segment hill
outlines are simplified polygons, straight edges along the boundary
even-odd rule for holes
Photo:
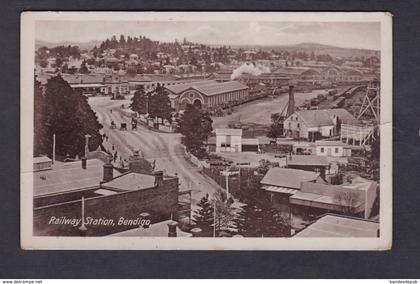
[[[353,48],[347,48],[330,45],[315,43],[299,43],[301,44],[287,45],[281,45],[259,46],[255,45],[231,46],[238,48],[250,48],[259,49],[267,51],[274,50],[276,51],[301,52],[311,53],[313,51],[316,55],[323,54],[328,54],[334,57],[366,57],[375,56],[379,57],[380,51],[376,50]]]
[[[272,47],[272,49],[279,51],[289,51],[304,52],[309,53],[313,51],[316,54],[329,54],[334,57],[362,57],[379,56],[380,51],[367,49],[349,48],[340,47],[329,45],[320,44],[314,43],[302,43],[300,44],[284,46]]]
[[[79,42],[65,41],[57,43],[49,42],[40,40],[36,40],[35,43],[35,49],[37,49],[44,46],[50,48],[52,48],[58,46],[66,46],[70,45],[73,46],[77,46],[82,50],[87,49],[85,50],[89,50],[92,49],[95,45],[98,46],[102,43],[100,42],[102,41],[94,40],[87,42]]]

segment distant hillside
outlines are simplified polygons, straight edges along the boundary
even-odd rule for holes
[[[302,44],[289,45],[267,46],[237,46],[244,48],[255,48],[265,50],[286,51],[291,52],[291,51],[311,53],[313,51],[316,55],[321,54],[329,54],[334,57],[359,57],[363,56],[367,57],[374,56],[379,56],[380,52],[376,50],[363,49],[353,48],[346,48],[329,45],[314,43],[300,43]]]
[[[36,40],[35,43],[35,48],[37,49],[44,46],[50,48],[52,48],[58,46],[69,46],[67,45],[76,46],[80,46],[78,47],[82,50],[85,49],[89,50],[93,48],[96,44],[98,47],[101,43],[101,41],[94,40],[87,42],[75,42],[67,41],[56,43],[49,42],[40,40]]]
[[[366,49],[348,48],[338,47],[329,45],[310,43],[303,43],[295,45],[279,47],[280,49],[287,50],[292,50],[310,52],[314,51],[315,54],[319,54],[324,53],[330,54],[331,56],[342,57],[359,57],[363,56],[367,57],[372,56],[379,56],[379,51]]]

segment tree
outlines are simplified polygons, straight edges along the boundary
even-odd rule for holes
[[[64,63],[61,68],[61,72],[64,73],[68,73],[69,71],[68,64],[66,63]]]
[[[199,109],[189,104],[180,119],[180,131],[183,136],[182,139],[182,143],[186,146],[187,150],[194,154],[198,154],[202,152],[204,144],[204,141],[206,141],[212,130],[212,120],[208,113],[204,113]]]
[[[79,73],[83,74],[87,74],[90,73],[90,72],[87,67],[86,62],[87,61],[83,61],[79,70]]]
[[[203,237],[209,237],[213,236],[214,216],[214,211],[213,206],[210,202],[208,193],[206,196],[202,198],[201,199],[199,203],[196,205],[200,208],[197,210],[195,210],[194,220],[197,228],[198,226],[202,231],[202,233],[201,233]]]
[[[147,112],[148,97],[147,96],[144,89],[144,85],[138,85],[135,93],[131,100],[131,104],[130,106],[132,110],[141,114],[146,114]]]
[[[342,209],[341,209],[343,214],[348,215],[354,215],[355,213],[355,208],[358,203],[359,203],[359,199],[356,193],[352,191],[348,190],[342,190],[342,191],[335,194],[333,198],[335,202],[341,205]]]
[[[102,137],[99,131],[102,125],[98,123],[96,115],[92,110],[89,105],[86,97],[79,92],[73,91],[69,84],[59,75],[49,79],[46,86],[45,96],[36,103],[35,116],[41,116],[35,120],[42,121],[34,126],[40,128],[35,130],[35,140],[37,141],[35,145],[35,153],[52,153],[52,142],[54,133],[56,136],[56,154],[63,156],[69,155],[73,157],[77,155],[83,156],[85,147],[85,135],[90,134],[89,145],[89,149],[96,149],[102,142]]]
[[[228,198],[226,192],[218,188],[213,195],[213,203],[215,207],[215,225],[214,223],[215,228],[216,236],[220,236],[221,232],[231,233],[235,230],[236,226],[235,222],[236,218],[235,212],[232,206],[233,202],[232,197]]]
[[[45,98],[41,88],[41,83],[35,79],[34,82],[34,156],[47,155],[51,153],[53,149],[48,148],[48,144],[46,140],[47,132],[47,126],[46,122],[47,116],[45,102]]]
[[[272,125],[271,123],[270,129],[267,135],[267,137],[272,138],[278,138],[282,136],[283,134],[283,125],[280,114],[279,113],[275,113],[271,115]]]
[[[245,237],[263,237],[262,223],[263,219],[262,213],[262,209],[253,204],[251,205],[245,204],[247,205],[242,206],[240,211],[238,212],[236,221],[237,227],[237,233]]]
[[[262,223],[263,227],[263,237],[289,237],[291,232],[290,223],[290,216],[284,216],[284,213],[277,209],[272,207],[268,207],[262,211],[263,221]]]
[[[48,61],[43,59],[44,60],[40,60],[39,62],[39,66],[42,68],[46,68],[48,65]]]
[[[169,97],[162,86],[158,85],[154,91],[150,94],[149,95],[149,110],[148,110],[151,117],[155,117],[169,120],[171,117],[172,110],[170,101]]]

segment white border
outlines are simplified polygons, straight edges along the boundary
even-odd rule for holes
[[[21,197],[21,245],[23,249],[49,249],[142,250],[387,250],[391,248],[392,240],[392,14],[383,12],[202,12],[24,12],[21,16]],[[140,19],[144,21],[247,21],[308,22],[381,22],[381,118],[380,133],[381,137],[380,182],[381,187],[380,204],[380,238],[187,238],[150,238],[128,237],[36,237],[32,235],[33,215],[33,177],[32,173],[33,157],[33,80],[35,41],[35,22],[42,20],[56,20],[69,21],[74,20],[95,21],[99,20],[114,21],[135,21]]]

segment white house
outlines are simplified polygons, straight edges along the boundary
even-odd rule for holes
[[[351,155],[351,149],[347,144],[343,143],[340,141],[326,141],[320,140],[315,142],[315,151],[317,156],[339,157],[350,157]]]
[[[216,129],[216,152],[242,152],[242,129]]]
[[[289,137],[306,139],[310,141],[315,141],[323,137],[328,137],[339,136],[340,132],[340,126],[342,123],[352,125],[356,125],[360,124],[356,118],[345,109],[321,109],[319,110],[311,110],[297,111],[287,118],[284,122],[284,134]]]

